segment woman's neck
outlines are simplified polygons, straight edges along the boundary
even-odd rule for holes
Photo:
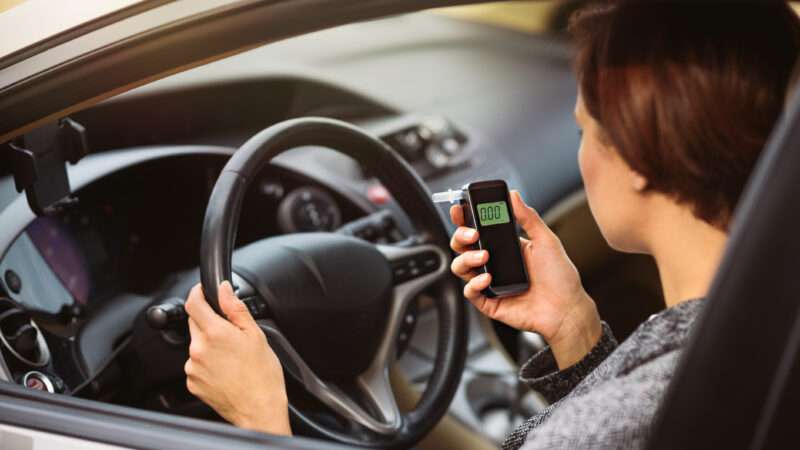
[[[653,237],[650,241],[650,251],[656,262],[661,280],[666,306],[670,307],[687,300],[705,297],[719,265],[727,240],[728,234],[698,219],[685,208],[674,205],[676,209],[668,208],[666,214],[653,227]]]

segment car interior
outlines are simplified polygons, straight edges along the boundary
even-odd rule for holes
[[[0,153],[0,375],[7,382],[50,393],[183,417],[223,422],[211,409],[188,392],[183,367],[189,350],[183,303],[189,288],[217,268],[231,272],[230,256],[233,251],[233,282],[257,319],[283,318],[277,304],[247,298],[262,280],[248,277],[242,260],[267,268],[275,280],[291,278],[294,264],[253,255],[280,252],[263,242],[308,246],[321,232],[383,248],[405,244],[425,226],[414,213],[445,224],[442,233],[453,231],[445,206],[424,205],[424,196],[481,179],[503,179],[538,210],[563,243],[602,315],[620,341],[663,305],[657,270],[650,257],[618,253],[607,246],[593,219],[582,188],[576,160],[579,140],[572,113],[576,95],[566,21],[581,1],[546,1],[457,6],[389,16],[299,35],[159,79],[69,114],[88,141],[88,154],[68,168],[72,197],[46,214],[35,215],[15,182],[11,152]],[[425,434],[403,442],[417,449],[496,448],[517,425],[548,403],[516,378],[519,365],[545,346],[539,335],[515,331],[464,306],[464,364],[454,382],[443,379],[439,351],[447,346],[448,321],[438,304],[448,289],[434,283],[410,292],[396,323],[376,324],[375,347],[385,326],[397,332],[388,350],[390,387],[402,412],[426,407],[427,386],[453,385],[442,419],[425,426]],[[380,425],[346,416],[308,388],[301,363],[287,379],[295,434],[348,443],[344,435],[379,446]],[[306,300],[302,312],[313,319],[281,330],[319,376],[371,412],[386,413],[325,364],[330,355],[307,356],[325,339],[350,347],[346,330],[363,317],[356,308],[328,317]],[[326,148],[324,138],[294,141],[290,148],[255,147],[250,137],[273,125],[292,120],[323,137],[330,120],[358,127],[373,139],[362,147],[389,148],[398,161],[355,159],[366,136],[340,136],[352,148]],[[243,159],[248,151],[271,155],[265,164],[247,166],[251,175],[234,211],[221,209],[218,216],[232,232],[207,233],[204,224],[215,198],[227,199],[216,188],[234,154]],[[437,249],[422,249],[429,253],[388,254],[395,282]],[[355,264],[331,269],[344,271],[356,286],[366,285]],[[397,180],[420,181],[417,192],[397,192]],[[201,259],[208,248],[223,255],[213,264]],[[323,239],[313,251],[330,253],[330,244]],[[437,260],[428,273],[441,273],[447,265]]]

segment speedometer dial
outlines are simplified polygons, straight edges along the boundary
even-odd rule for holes
[[[281,230],[286,233],[321,231],[333,231],[341,225],[341,212],[334,198],[326,192],[318,188],[312,187],[301,187],[289,193],[280,204],[278,210],[278,220]]]

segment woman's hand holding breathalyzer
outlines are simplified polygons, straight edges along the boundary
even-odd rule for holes
[[[500,298],[487,298],[481,292],[491,284],[491,275],[487,273],[478,274],[477,269],[485,264],[491,256],[486,250],[472,250],[471,246],[479,240],[477,230],[464,227],[464,217],[462,207],[458,205],[452,207],[450,213],[453,223],[459,226],[451,239],[451,248],[460,255],[453,260],[451,267],[452,272],[465,281],[464,296],[484,315],[520,330],[536,332],[542,336],[551,347],[559,367],[563,369],[580,361],[597,343],[601,335],[600,319],[593,301],[583,289],[578,272],[568,257],[559,240],[540,218],[537,212],[524,203],[518,192],[512,191],[511,198],[515,219],[531,240],[519,239],[531,286],[529,290],[519,295]]]
[[[199,284],[193,288],[185,304],[191,337],[189,352],[190,357],[184,366],[189,391],[210,406],[225,419],[237,426],[274,434],[291,435],[288,413],[288,403],[281,364],[269,345],[266,338],[244,303],[237,298],[228,282],[224,282],[218,287],[220,307],[228,320],[217,314],[208,304]]]

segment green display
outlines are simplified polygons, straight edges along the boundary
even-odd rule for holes
[[[505,201],[497,201],[499,202],[479,203],[477,206],[478,215],[481,226],[486,226],[509,223],[510,219],[507,204]]]

